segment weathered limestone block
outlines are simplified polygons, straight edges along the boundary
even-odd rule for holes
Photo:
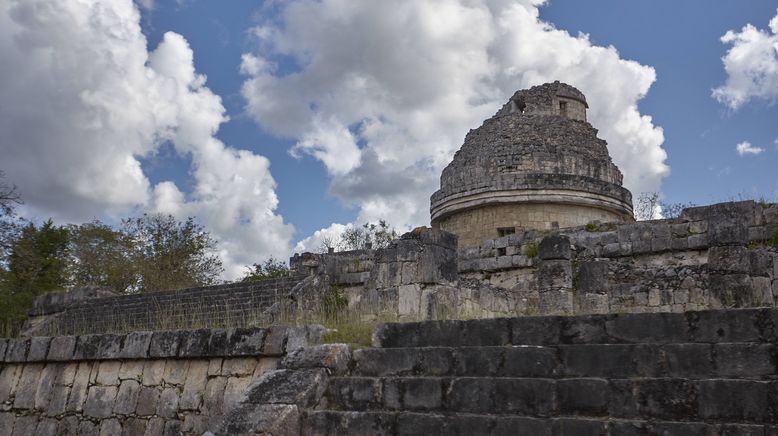
[[[325,331],[324,327],[317,325],[309,325],[305,326],[296,326],[286,327],[286,347],[285,352],[289,352],[295,349],[302,347],[321,343]]]
[[[568,289],[572,288],[573,281],[572,268],[572,263],[568,260],[544,260],[539,263],[537,274],[538,286],[540,290],[549,289],[559,289],[561,288]]]
[[[569,260],[571,257],[570,241],[569,237],[561,235],[553,235],[543,238],[541,241],[538,248],[538,257],[542,260]]]
[[[244,358],[237,358],[225,359],[222,365],[221,374],[227,376],[242,376],[252,374],[256,367],[257,363],[256,358],[250,357]]]
[[[773,253],[763,249],[753,249],[748,251],[750,267],[749,270],[750,275],[755,276],[760,276],[769,277],[773,275],[775,266]]]
[[[409,285],[400,285],[397,290],[398,294],[398,308],[397,310],[399,315],[409,315],[418,314],[421,301],[421,287],[417,284],[413,284]]]
[[[164,433],[166,435],[177,435],[181,433],[182,422],[179,420],[172,419],[165,422]]]
[[[165,420],[158,417],[154,417],[149,420],[146,429],[144,436],[153,436],[166,434],[164,433],[165,427]]]
[[[57,431],[58,421],[54,419],[48,418],[42,418],[38,423],[35,432],[35,436],[57,436]]]
[[[80,436],[99,436],[99,427],[91,421],[83,420],[78,423],[78,429],[76,433]]]
[[[200,415],[190,414],[186,414],[184,418],[183,424],[180,430],[185,433],[190,433],[198,435],[201,435],[207,431],[207,426],[208,422],[204,416]]]
[[[32,409],[35,405],[35,396],[44,365],[39,363],[31,363],[24,365],[16,390],[16,394],[14,402],[14,408],[21,409]]]
[[[227,352],[230,356],[253,355],[260,354],[263,348],[268,331],[267,329],[247,328],[235,328],[232,332],[228,340]]]
[[[97,418],[106,418],[111,416],[118,389],[116,386],[91,386],[88,391],[86,402],[83,409],[84,414],[90,417]]]
[[[68,397],[70,393],[70,386],[58,384],[52,387],[51,396],[46,409],[46,414],[49,416],[57,416],[65,413]]]
[[[208,370],[207,374],[210,376],[219,375],[221,374],[221,370],[223,358],[213,358],[209,360]]]
[[[249,405],[242,405],[237,408],[225,419],[217,430],[217,434],[264,434],[276,436],[296,436],[302,434],[316,434],[314,433],[301,433],[300,424],[300,415],[298,407],[294,405],[263,405],[259,406]]]
[[[184,386],[183,392],[179,403],[179,407],[184,410],[195,410],[199,408],[202,398],[202,393],[205,389],[207,381],[209,362],[206,360],[191,361]]]
[[[247,390],[247,402],[254,404],[293,404],[304,407],[310,407],[323,391],[324,387],[322,383],[326,375],[326,370],[322,369],[292,370],[282,370],[269,371],[253,381]]]
[[[4,403],[15,393],[18,381],[22,372],[22,365],[10,364],[5,364],[0,369],[0,403]]]
[[[179,400],[178,389],[173,387],[166,387],[161,392],[157,406],[156,414],[161,417],[170,419],[175,417],[178,410]]]
[[[574,299],[572,291],[565,289],[551,289],[547,290],[541,290],[539,293],[539,300],[538,307],[542,314],[572,314],[574,307]]]
[[[11,436],[27,436],[35,434],[38,421],[38,416],[32,415],[27,416],[19,416],[15,418],[13,429]]]
[[[29,339],[9,339],[7,345],[5,356],[5,362],[22,362],[26,361],[26,358],[29,347],[30,341]]]
[[[725,246],[714,246],[708,249],[708,266],[711,271],[717,271],[727,273],[749,273],[751,267],[748,249],[744,246],[736,246],[729,245]]]
[[[92,334],[86,335],[78,336],[76,346],[74,353],[74,359],[81,360],[104,359],[117,359],[122,346],[123,336],[111,334]]]
[[[142,374],[142,384],[145,386],[156,386],[161,384],[166,365],[166,361],[161,359],[157,359],[155,360],[147,360],[145,362]]]
[[[183,357],[196,357],[208,355],[208,349],[210,340],[211,332],[209,329],[197,329],[199,330],[186,331],[182,332],[182,337],[178,352],[178,356]]]
[[[351,354],[347,345],[343,344],[326,344],[303,348],[291,352],[284,357],[281,362],[280,367],[286,369],[301,369],[324,368],[328,370],[333,374],[344,374],[348,369],[348,365],[351,359]]]
[[[132,332],[126,335],[124,342],[124,345],[119,355],[122,358],[135,358],[140,359],[147,358],[150,345],[153,333],[151,332]]]
[[[169,384],[174,384],[178,385],[183,384],[186,378],[189,362],[189,360],[181,359],[169,359],[165,361],[165,369],[162,377],[163,381]]]
[[[182,331],[159,331],[153,333],[152,338],[150,343],[149,354],[150,357],[174,357],[178,355],[178,349],[181,341]]]
[[[202,413],[209,416],[217,416],[223,414],[223,403],[224,393],[227,377],[215,377],[209,379],[206,385],[205,391],[203,395],[203,404],[201,408]]]
[[[229,377],[225,387],[223,403],[224,410],[228,411],[233,409],[239,402],[246,392],[247,388],[254,378],[251,377]]]
[[[229,336],[234,333],[234,329],[215,329],[210,329],[210,333],[207,348],[204,354],[208,356],[219,355],[226,355],[229,348]]]
[[[73,336],[55,336],[51,341],[47,357],[48,360],[53,361],[66,361],[72,359],[77,339]]]
[[[136,380],[140,380],[141,378],[145,362],[142,360],[124,360],[121,365],[118,376],[120,380],[132,379]]]
[[[710,220],[708,233],[711,246],[734,245],[745,245],[748,241],[748,229],[747,224],[743,221],[743,217],[725,217],[721,216]]]
[[[746,274],[722,274],[712,273],[710,276],[710,303],[713,308],[733,308],[756,307],[765,305],[769,303],[763,301],[763,295],[757,295],[754,291],[750,277]]]
[[[120,385],[113,411],[117,414],[124,415],[133,414],[136,409],[139,393],[141,388],[139,383],[135,380],[123,380]]]
[[[31,337],[30,340],[30,346],[29,351],[27,357],[27,361],[42,361],[46,360],[48,350],[52,337]]]
[[[92,362],[82,362],[79,363],[73,383],[70,396],[67,403],[66,410],[80,412],[87,397],[87,391],[89,384],[90,375],[92,371]]]
[[[101,361],[98,366],[96,382],[101,385],[112,385],[114,386],[119,384],[119,371],[121,367],[121,361]]]
[[[40,410],[45,410],[48,406],[51,396],[51,392],[55,382],[62,372],[65,364],[53,363],[48,363],[43,369],[40,376],[40,379],[36,382],[37,388],[35,395],[35,409]]]
[[[113,436],[122,434],[122,427],[120,423],[117,419],[107,419],[101,421],[100,427],[100,431],[99,436]]]
[[[586,293],[595,293],[606,294],[609,288],[609,281],[608,276],[610,263],[607,261],[581,261],[578,263],[577,274],[574,281],[577,290]]]
[[[138,394],[137,405],[135,413],[140,416],[148,416],[155,415],[157,411],[157,406],[159,402],[160,392],[156,388],[152,387],[141,386]]]

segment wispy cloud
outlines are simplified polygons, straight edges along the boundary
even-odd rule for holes
[[[765,149],[760,147],[754,147],[751,143],[747,141],[740,142],[736,146],[736,150],[739,155],[742,156],[749,154],[757,155],[765,151]]]

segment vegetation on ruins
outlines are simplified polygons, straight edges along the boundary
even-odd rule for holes
[[[378,223],[366,223],[361,226],[351,226],[346,229],[339,238],[323,237],[319,251],[326,252],[332,249],[336,251],[347,251],[356,250],[386,248],[392,240],[397,239],[399,235],[395,228],[391,227],[385,220],[379,220]]]
[[[696,206],[692,202],[682,203],[666,203],[661,200],[658,192],[644,192],[638,195],[633,208],[634,216],[637,221],[641,221],[664,218],[665,219],[678,218],[684,209]]]
[[[96,220],[80,225],[57,226],[50,219],[40,224],[23,220],[14,215],[15,206],[21,203],[21,197],[14,186],[4,183],[0,171],[0,335],[7,336],[15,334],[23,323],[35,297],[48,292],[74,287],[107,287],[119,292],[130,293],[209,285],[218,282],[223,269],[219,257],[215,255],[216,242],[207,231],[192,218],[180,221],[169,215],[147,215],[123,220],[118,229]],[[278,274],[280,262],[274,261],[272,274]]]
[[[145,214],[140,217],[123,220],[121,230],[131,241],[131,250],[129,256],[137,280],[135,284],[138,292],[192,287],[215,284],[223,271],[221,260],[214,253],[217,243],[206,230],[191,217],[182,222],[178,221],[172,215],[152,214]]]
[[[530,241],[523,245],[523,254],[528,257],[533,258],[537,257],[538,253],[538,246],[537,242],[533,241]]]
[[[273,257],[271,257],[263,263],[254,263],[251,267],[246,267],[246,271],[244,275],[240,280],[242,282],[255,282],[276,278],[289,276],[289,268],[286,263]]]

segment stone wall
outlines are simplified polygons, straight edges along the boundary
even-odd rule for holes
[[[164,322],[211,326],[268,325],[281,314],[291,314],[297,319],[321,312],[322,302],[336,294],[347,299],[349,312],[367,318],[388,314],[391,318],[412,320],[445,317],[487,317],[525,315],[645,312],[678,312],[727,307],[775,307],[778,293],[778,247],[771,240],[778,225],[778,204],[763,204],[747,201],[685,209],[680,218],[633,223],[591,223],[582,227],[546,231],[526,230],[500,238],[487,239],[474,246],[458,246],[455,236],[439,230],[420,228],[401,237],[386,248],[338,253],[296,255],[291,259],[292,277],[256,283],[243,283],[196,289],[56,303],[49,300],[33,309],[33,323],[41,330],[48,325],[54,332],[99,331],[165,328]],[[555,207],[546,205],[541,219],[546,219]]]
[[[122,335],[104,335],[37,337],[22,339],[0,340],[0,433],[6,435],[168,435],[198,435],[219,425],[224,416],[237,404],[252,381],[277,366],[278,360],[291,350],[317,342],[321,335],[321,328],[296,328],[274,327],[269,329],[245,329],[139,332]]]
[[[628,224],[592,224],[583,228],[563,229],[548,236],[533,231],[485,241],[475,247],[463,247],[459,249],[460,292],[440,296],[443,300],[485,316],[518,314],[652,312],[678,312],[726,307],[775,307],[778,288],[778,248],[768,243],[778,225],[778,205],[746,201],[686,209],[680,218]],[[540,248],[528,256],[527,249],[529,245]],[[553,250],[542,250],[546,239]]]
[[[279,369],[263,374],[215,433],[219,435],[257,434],[322,436],[349,435],[408,435],[649,436],[655,435],[762,436],[778,434],[778,385],[775,361],[778,320],[777,309],[747,309],[673,313],[623,314],[560,317],[528,317],[459,321],[436,321],[383,325],[374,332],[374,347],[351,351],[341,345],[326,345],[294,351],[282,360]]]
[[[551,230],[554,226],[558,229],[581,226],[594,221],[608,222],[615,221],[621,221],[622,217],[614,212],[597,208],[578,205],[529,203],[513,203],[515,204],[489,205],[464,211],[439,220],[435,224],[435,228],[458,235],[459,247],[470,247],[479,245],[484,240],[497,238],[498,229],[505,228],[512,228],[520,232],[529,229]]]
[[[257,282],[233,283],[206,287],[97,298],[72,298],[70,293],[50,293],[39,298],[31,309],[26,331],[28,335],[52,334],[63,335],[84,333],[185,328],[267,325],[274,321],[273,305],[288,296],[292,289],[303,277],[298,275]]]

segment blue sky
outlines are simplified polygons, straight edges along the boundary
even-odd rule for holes
[[[667,202],[704,204],[742,197],[762,197],[775,202],[778,189],[778,150],[774,142],[778,136],[778,107],[766,101],[753,101],[737,111],[732,111],[711,97],[711,90],[723,84],[727,78],[721,60],[728,47],[718,40],[727,30],[738,30],[748,23],[763,29],[776,13],[777,1],[671,1],[631,2],[609,1],[584,2],[555,0],[549,7],[541,9],[541,17],[568,31],[588,33],[595,44],[615,46],[623,57],[653,66],[657,71],[657,80],[640,105],[641,112],[652,115],[665,132],[665,147],[672,173],[663,180],[662,190]],[[744,140],[768,150],[758,156],[738,157],[734,146]]]
[[[778,179],[774,173],[778,160],[775,141],[778,137],[778,108],[766,101],[751,102],[738,111],[732,111],[711,97],[711,90],[723,84],[727,78],[720,59],[728,48],[718,39],[728,30],[739,29],[749,22],[764,29],[778,6],[774,1],[724,1],[713,4],[703,0],[679,2],[668,0],[646,2],[554,0],[540,9],[540,18],[572,34],[587,33],[594,44],[615,47],[622,57],[655,67],[657,80],[639,106],[642,113],[651,115],[665,133],[664,146],[672,172],[661,184],[666,202],[703,204],[743,197],[763,197],[773,201],[778,190]],[[198,1],[160,2],[146,16],[144,29],[153,48],[165,31],[173,30],[185,36],[194,49],[196,68],[208,76],[208,86],[223,98],[232,120],[221,127],[219,137],[236,146],[254,150],[270,158],[280,200],[279,212],[294,225],[300,238],[333,222],[349,222],[357,218],[357,210],[328,195],[326,170],[311,157],[293,158],[288,152],[294,141],[269,135],[244,115],[245,100],[239,95],[243,80],[238,67],[240,55],[253,49],[253,42],[247,32],[266,12],[253,1],[237,1],[226,4]],[[177,179],[185,183],[187,166],[176,159],[167,160],[158,170],[160,179],[169,178],[174,167]],[[759,156],[738,157],[734,145],[743,141],[768,149]]]
[[[776,198],[778,153],[778,1],[700,1],[451,0],[364,2],[329,0],[246,1],[164,0],[9,0],[0,6],[0,72],[0,167],[26,198],[20,213],[30,218],[54,217],[57,222],[81,222],[95,217],[110,222],[145,211],[197,217],[219,240],[228,278],[237,275],[245,264],[317,247],[323,237],[336,236],[348,225],[385,218],[401,230],[429,223],[429,195],[437,188],[439,173],[462,143],[465,133],[493,114],[515,90],[560,78],[584,91],[590,103],[590,122],[599,129],[632,192],[659,191],[667,202],[704,204],[738,198]]]

